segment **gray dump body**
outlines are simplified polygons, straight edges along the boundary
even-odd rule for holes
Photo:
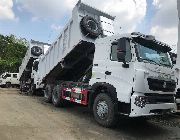
[[[69,55],[73,55],[73,54],[70,54],[74,48],[74,51],[78,46],[79,50],[83,51],[83,47],[89,46],[93,44],[97,38],[113,35],[114,34],[113,25],[114,17],[107,14],[83,3],[79,1],[76,5],[72,12],[72,17],[65,27],[56,40],[49,49],[45,55],[41,58],[39,62],[39,66],[40,82],[42,82],[47,79],[52,79],[57,78],[60,72],[60,68],[61,69],[64,67],[63,62],[65,58]],[[82,19],[86,16],[89,16],[96,20],[98,23],[100,27],[102,32],[96,37],[89,37],[89,36],[88,32],[87,34],[82,33],[81,23]],[[76,57],[68,58],[75,63],[76,63],[74,59],[76,59],[80,56]],[[74,54],[75,55],[78,55],[78,52],[74,52]],[[87,22],[91,22],[90,20]]]

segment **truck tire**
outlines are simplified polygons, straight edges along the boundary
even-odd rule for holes
[[[6,88],[10,88],[11,87],[11,83],[9,82],[7,82],[5,86]]]
[[[84,16],[86,17],[83,17],[80,23],[80,26],[83,34],[86,35],[87,35],[92,38],[96,38],[100,35],[102,31],[100,25],[98,21],[92,17],[88,16]]]
[[[37,46],[33,46],[31,49],[31,54],[33,54],[35,56],[40,56],[42,53],[42,49],[41,48]]]
[[[20,92],[18,93],[22,94],[22,82],[20,80]]]
[[[46,85],[44,92],[44,94],[45,102],[50,103],[52,102],[52,90],[50,85]]]
[[[34,83],[31,83],[30,88],[28,92],[28,95],[31,96],[35,95],[35,87]]]
[[[108,95],[104,93],[100,93],[100,95],[99,93],[95,99],[93,106],[93,112],[95,120],[101,125],[105,127],[113,127],[115,124],[117,120],[117,116],[115,115],[117,115],[115,109],[115,105],[112,100]]]
[[[62,93],[60,85],[58,85],[54,87],[52,94],[52,102],[55,107],[63,107],[64,105],[64,100],[62,98]]]

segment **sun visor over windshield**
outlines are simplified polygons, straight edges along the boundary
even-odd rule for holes
[[[139,37],[133,37],[133,40],[138,43],[142,45],[146,46],[153,49],[159,50],[165,52],[170,52],[172,49],[166,44],[156,40],[155,39],[151,40],[145,38]]]

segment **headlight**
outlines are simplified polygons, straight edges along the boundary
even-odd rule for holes
[[[135,104],[137,106],[142,108],[145,107],[145,106],[147,102],[147,100],[145,96],[137,96],[135,99],[134,105]]]

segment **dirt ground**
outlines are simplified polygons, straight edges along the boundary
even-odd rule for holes
[[[180,139],[180,116],[176,115],[155,118],[143,123],[133,119],[120,119],[117,127],[112,129],[105,128],[100,126],[95,122],[91,113],[84,107],[80,107],[75,105],[64,108],[56,108],[52,105],[44,102],[42,97],[31,97],[23,95],[20,95],[16,89],[0,89],[0,140],[121,140],[148,139],[155,140],[159,139],[163,140],[170,139]]]

